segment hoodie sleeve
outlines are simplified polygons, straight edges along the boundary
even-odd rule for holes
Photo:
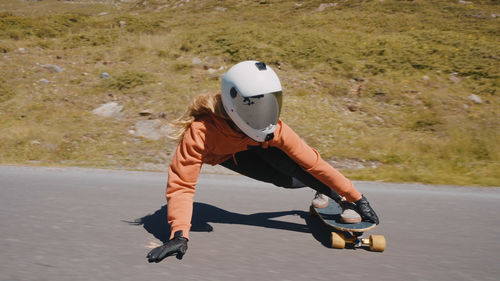
[[[169,168],[168,173],[168,178],[166,192],[168,215],[168,221],[171,227],[171,239],[176,231],[182,230],[184,237],[189,238],[189,233],[191,225],[191,221],[193,210],[193,199],[198,178],[202,165],[202,161],[205,149],[205,131],[203,126],[199,123],[195,122],[187,130],[183,138],[179,143],[176,151]]]
[[[361,197],[361,193],[353,186],[352,182],[329,164],[323,160],[317,151],[309,146],[288,126],[280,120],[280,125],[277,129],[278,133],[269,145],[275,146],[281,149],[303,169],[328,186],[342,196],[345,196],[348,201],[353,202],[359,200]]]

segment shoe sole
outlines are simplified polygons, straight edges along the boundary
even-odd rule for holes
[[[345,218],[342,219],[343,223],[350,224],[360,223],[363,220],[359,219],[343,219]]]
[[[354,217],[349,217],[341,216],[342,222],[352,224],[357,223],[359,223],[363,220],[359,217],[353,218]]]
[[[327,201],[326,203],[320,205],[313,203],[312,206],[316,208],[325,208],[329,205]]]

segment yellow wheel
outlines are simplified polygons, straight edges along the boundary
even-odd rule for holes
[[[345,239],[343,235],[335,232],[332,232],[332,236],[331,234],[332,240],[332,247],[334,248],[341,249],[345,248]]]
[[[386,246],[386,241],[384,236],[382,235],[370,235],[369,239],[370,241],[370,250],[378,252],[382,252],[385,250]]]

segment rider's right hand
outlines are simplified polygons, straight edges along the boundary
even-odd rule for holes
[[[379,219],[377,215],[370,205],[368,201],[364,195],[363,194],[362,198],[355,202],[356,206],[356,210],[360,216],[361,216],[363,221],[369,221],[378,225],[379,223]]]

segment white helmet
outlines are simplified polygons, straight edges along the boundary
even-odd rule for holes
[[[280,81],[278,77],[271,67],[259,61],[244,61],[235,65],[229,69],[222,79],[222,103],[227,113],[236,126],[248,136],[258,142],[268,141],[274,137],[274,132],[280,114],[282,95],[282,89]]]

